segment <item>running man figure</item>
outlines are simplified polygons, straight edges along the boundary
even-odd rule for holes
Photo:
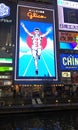
[[[35,71],[37,75],[38,73],[38,59],[40,59],[40,57],[42,49],[42,38],[49,34],[51,32],[52,28],[51,26],[45,34],[40,34],[40,32],[39,28],[35,28],[34,30],[34,34],[30,33],[23,23],[21,23],[21,25],[25,32],[30,36],[31,36],[32,40],[32,48],[31,49],[34,60],[36,71]]]

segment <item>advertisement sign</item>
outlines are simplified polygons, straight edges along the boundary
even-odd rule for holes
[[[71,76],[71,72],[62,72],[62,78],[70,78]]]
[[[59,31],[59,39],[60,49],[64,49],[68,50],[66,49],[73,50],[78,50],[78,33],[76,32],[68,32],[64,31],[66,32],[62,31]]]
[[[15,2],[8,2],[4,1],[4,2],[1,0],[0,3],[0,24],[5,24],[3,23],[8,24],[15,24],[16,17],[15,13],[16,15],[16,6]],[[1,1],[2,1],[2,2],[1,3]]]
[[[60,69],[63,70],[71,70],[69,71],[74,70],[78,70],[78,54],[60,54]]]
[[[0,64],[9,64],[13,62],[12,58],[0,58]]]
[[[15,64],[15,81],[19,81],[23,82],[30,81],[45,81],[45,79],[49,81],[50,80],[51,82],[54,78],[55,80],[58,78],[57,73],[57,66],[56,49],[56,45],[55,26],[55,10],[49,7],[45,8],[46,7],[40,7],[37,3],[37,6],[33,4],[30,5],[26,3],[27,4],[18,4],[17,9],[17,33],[16,37],[17,37],[16,43],[16,47],[15,58],[16,59]]]
[[[58,16],[59,26],[59,30],[65,30],[68,31],[66,30],[71,31],[78,31],[78,2],[71,1],[61,0],[57,0],[58,10]]]
[[[13,71],[13,67],[7,66],[0,66],[0,72],[8,72]]]

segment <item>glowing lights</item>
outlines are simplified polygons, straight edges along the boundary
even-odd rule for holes
[[[12,63],[12,58],[0,58],[0,63]]]
[[[78,9],[78,2],[67,1],[63,0],[58,0],[57,4],[60,6],[72,8]]]
[[[60,62],[61,70],[78,70],[78,55],[76,54],[61,54],[60,57]]]
[[[62,77],[66,78],[71,77],[71,73],[69,72],[62,72]]]
[[[57,1],[58,9],[58,13],[59,27],[60,30],[64,30],[68,31],[66,30],[71,31],[77,31],[78,33],[78,25],[77,18],[78,12],[77,14],[78,8],[78,2],[67,1],[63,0],[59,0]]]
[[[10,15],[10,7],[5,5],[4,3],[0,3],[0,18],[2,18]]]
[[[11,71],[13,71],[13,67],[5,66],[0,66],[0,72]]]

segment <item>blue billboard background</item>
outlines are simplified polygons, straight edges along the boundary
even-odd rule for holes
[[[29,32],[33,32],[34,28],[38,27],[43,35],[46,31],[47,30],[51,27],[53,27],[53,24],[45,23],[37,22],[33,22],[24,20],[20,20],[20,26],[19,41],[19,63],[18,76],[23,77],[27,76],[28,77],[34,76],[34,77],[38,76],[39,77],[56,77],[56,72],[55,59],[54,44],[54,33],[53,35],[54,31],[52,30],[46,37],[47,41],[46,46],[42,51],[40,59],[38,62],[39,72],[37,76],[35,72],[34,60],[31,52],[31,48],[29,46],[27,42],[27,39],[28,35],[21,26],[21,23],[24,23],[25,27],[26,26],[29,31]]]
[[[74,70],[78,70],[78,54],[60,54],[60,69],[63,70],[71,70],[69,71]]]

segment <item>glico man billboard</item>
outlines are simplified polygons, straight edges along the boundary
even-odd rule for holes
[[[42,82],[56,80],[58,79],[57,66],[56,46],[55,20],[55,10],[49,7],[33,4],[26,3],[24,4],[18,4],[17,9],[17,27],[16,38],[17,36],[16,43],[15,62],[15,73],[14,77],[15,81],[20,82],[26,82],[24,83],[31,82]]]

